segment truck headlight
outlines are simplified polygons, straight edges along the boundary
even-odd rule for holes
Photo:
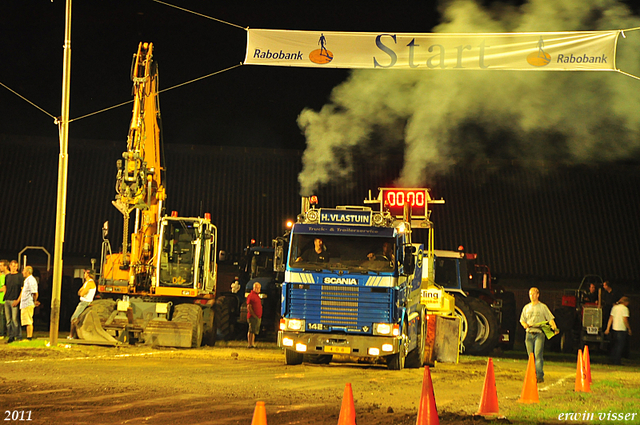
[[[281,330],[298,331],[304,331],[305,327],[305,322],[304,320],[294,319],[286,319],[286,318],[281,321]]]
[[[373,335],[380,335],[399,336],[400,332],[399,331],[399,324],[379,323],[375,323],[373,326]]]
[[[282,340],[282,345],[285,346],[293,347],[294,343],[293,339],[285,337]]]
[[[383,344],[382,347],[382,351],[387,352],[392,352],[393,350],[393,345],[391,344]]]

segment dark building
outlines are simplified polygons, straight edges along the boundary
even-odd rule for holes
[[[433,198],[446,200],[445,205],[434,205],[431,218],[436,228],[436,246],[440,249],[455,249],[462,244],[468,252],[477,252],[482,261],[490,265],[495,275],[517,279],[578,280],[585,274],[598,274],[613,281],[629,284],[640,280],[640,167],[636,164],[608,164],[597,167],[563,165],[542,169],[521,163],[487,163],[480,166],[459,166],[448,175],[436,178],[430,186]],[[219,232],[219,248],[231,253],[238,252],[253,238],[268,246],[273,237],[283,233],[286,220],[295,218],[300,208],[298,175],[301,170],[302,151],[270,149],[171,145],[165,147],[167,200],[165,204],[167,215],[175,210],[182,216],[197,216],[209,212]],[[3,258],[14,258],[25,246],[43,246],[53,255],[55,230],[59,145],[56,139],[36,139],[13,136],[0,136],[2,146],[0,182],[5,193],[0,208],[0,253]],[[89,265],[89,258],[99,258],[101,246],[101,228],[104,221],[109,220],[111,245],[116,251],[122,242],[122,215],[110,204],[115,195],[116,160],[120,158],[126,143],[71,139],[70,143],[64,262],[79,261]],[[321,206],[360,205],[370,190],[376,196],[378,187],[393,185],[401,167],[401,160],[386,157],[357,162],[352,178],[317,190]]]

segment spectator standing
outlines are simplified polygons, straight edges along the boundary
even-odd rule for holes
[[[603,316],[603,322],[607,322],[612,308],[619,301],[623,294],[618,290],[612,287],[609,281],[605,281],[603,284],[602,300]]]
[[[261,289],[261,285],[259,282],[255,282],[252,290],[247,297],[247,310],[248,332],[247,336],[248,340],[248,348],[255,348],[255,337],[259,334],[261,326],[262,308],[261,300],[259,294]]]
[[[7,341],[9,343],[21,339],[22,336],[20,320],[20,310],[18,305],[14,306],[14,301],[18,299],[22,290],[24,278],[18,271],[19,266],[17,260],[12,260],[9,265],[10,269],[10,273],[5,276],[5,289],[6,289],[4,298],[5,304],[5,317],[7,322],[8,334],[9,337]]]
[[[5,317],[4,301],[5,291],[6,291],[5,284],[5,275],[9,272],[8,266],[9,264],[7,260],[0,260],[0,340],[5,338],[8,334],[8,330]]]
[[[533,286],[529,291],[529,295],[531,302],[524,306],[520,318],[520,322],[526,332],[525,343],[528,355],[534,353],[537,380],[538,384],[544,382],[543,360],[544,344],[546,336],[541,327],[541,323],[548,323],[553,331],[557,333],[557,327],[554,321],[554,317],[546,305],[539,301],[539,289]]]
[[[73,339],[76,335],[76,328],[78,319],[81,314],[90,304],[94,300],[96,289],[93,272],[89,270],[84,270],[84,281],[83,286],[78,291],[78,295],[80,300],[70,320],[70,335],[66,338]]]
[[[629,299],[624,295],[617,304],[612,307],[605,335],[613,331],[613,345],[610,356],[612,364],[621,365],[621,359],[627,339],[627,335],[633,335],[629,323],[629,311],[628,307],[629,303]]]
[[[21,313],[20,316],[22,325],[26,327],[26,331],[27,339],[30,340],[33,338],[33,316],[35,307],[40,304],[37,300],[38,296],[38,284],[36,279],[33,275],[33,270],[31,266],[26,266],[23,271],[24,283],[19,298],[12,303],[13,307],[19,305]]]

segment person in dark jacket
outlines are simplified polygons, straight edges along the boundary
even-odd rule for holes
[[[13,306],[13,302],[19,299],[22,290],[24,279],[23,275],[18,273],[19,263],[14,259],[10,264],[10,273],[5,276],[5,298],[5,314],[7,322],[9,340],[7,342],[9,343],[22,338],[22,335],[20,319],[20,309],[19,305]]]

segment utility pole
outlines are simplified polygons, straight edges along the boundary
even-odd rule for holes
[[[50,324],[50,346],[57,346],[60,314],[61,287],[63,271],[63,261],[62,257],[65,231],[67,186],[68,156],[68,136],[70,81],[71,55],[71,20],[72,0],[66,0],[65,17],[65,31],[63,69],[61,117],[56,120],[59,128],[60,151],[59,158],[57,199],[53,275]]]

